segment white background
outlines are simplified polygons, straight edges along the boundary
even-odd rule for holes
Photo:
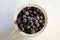
[[[18,38],[16,39],[21,40],[60,40],[60,0],[0,0],[0,40],[13,40],[10,36],[11,33],[13,29],[13,21],[14,23],[13,18],[15,14],[16,10],[25,4],[31,3],[32,4],[36,4],[40,6],[46,11],[48,18],[48,22],[47,26],[43,32],[39,35],[33,38],[28,39],[30,38],[24,38],[21,36]]]

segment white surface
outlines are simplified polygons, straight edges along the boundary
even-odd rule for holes
[[[60,0],[0,0],[0,40],[13,40],[10,36],[11,33],[13,29],[13,20],[14,14],[18,8],[25,4],[30,3],[32,3],[40,5],[46,12],[48,16],[48,23],[46,29],[39,35],[33,38],[25,38],[21,36],[17,39],[22,40],[60,40]]]

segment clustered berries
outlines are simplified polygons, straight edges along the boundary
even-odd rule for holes
[[[16,24],[17,24],[19,29],[25,33],[29,34],[33,34],[39,32],[44,26],[45,21],[45,17],[42,11],[38,8],[31,6],[27,7],[26,7],[21,10],[18,15],[16,20]]]

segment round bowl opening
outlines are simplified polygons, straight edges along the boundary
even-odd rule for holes
[[[42,32],[45,28],[47,24],[47,17],[46,13],[40,6],[32,4],[27,4],[29,5],[25,5],[19,9],[18,10],[16,13],[16,15],[14,17],[15,26],[14,26],[18,32],[24,35],[29,36],[34,36]]]

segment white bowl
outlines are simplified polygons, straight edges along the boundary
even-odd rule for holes
[[[47,18],[48,20],[46,12],[43,10],[43,8],[38,5],[32,4],[27,4],[23,6],[22,6],[19,8],[17,10],[14,17],[14,27],[16,30],[16,32],[17,30],[19,34],[29,37],[33,37],[41,33],[41,31],[42,33],[45,28],[47,24]],[[22,9],[26,7],[27,6],[33,6],[38,8],[44,13],[45,19],[45,23],[43,28],[38,32],[34,34],[28,34],[21,31],[19,29],[16,23],[15,22],[19,13]]]

